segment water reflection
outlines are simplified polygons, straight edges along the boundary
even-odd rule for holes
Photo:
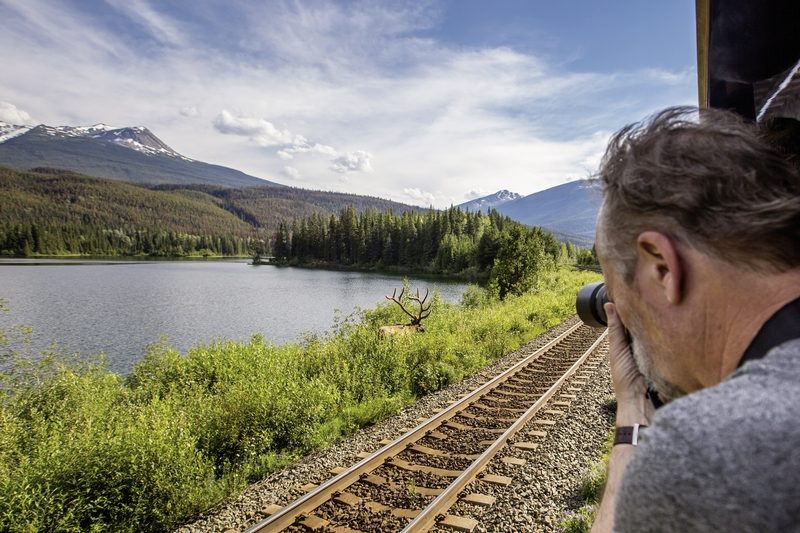
[[[258,332],[275,344],[295,340],[306,332],[325,332],[333,325],[336,309],[345,317],[357,307],[372,307],[403,282],[401,277],[380,274],[330,271],[248,265],[246,261],[99,261],[37,260],[0,260],[0,298],[7,300],[12,313],[0,316],[0,327],[23,323],[34,327],[34,347],[37,351],[56,341],[66,350],[87,353],[105,352],[112,370],[125,373],[145,354],[146,345],[164,335],[172,345],[183,351],[195,344],[226,338],[244,340]],[[465,284],[411,278],[412,287],[438,288],[446,301],[457,301]]]

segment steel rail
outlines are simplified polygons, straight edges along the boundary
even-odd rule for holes
[[[419,440],[433,427],[437,427],[454,416],[475,398],[481,396],[487,390],[505,381],[577,330],[583,324],[579,322],[563,333],[491,380],[435,415],[381,448],[275,513],[248,528],[244,533],[251,533],[280,531],[292,525],[297,519],[330,500],[334,493],[345,488],[358,480],[362,474],[370,472],[382,465],[387,457],[395,455],[409,443]]]
[[[476,478],[486,465],[515,434],[544,406],[561,387],[566,380],[570,378],[607,336],[606,329],[589,348],[555,384],[543,395],[510,427],[488,448],[457,478],[438,496],[432,501],[403,529],[401,533],[428,531],[435,523],[439,517],[457,501],[459,493],[471,482]]]

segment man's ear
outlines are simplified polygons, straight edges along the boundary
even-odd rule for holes
[[[683,295],[682,285],[684,273],[680,254],[673,240],[665,234],[654,231],[644,231],[637,237],[637,277],[651,286],[659,288],[668,302],[674,305],[681,303]]]

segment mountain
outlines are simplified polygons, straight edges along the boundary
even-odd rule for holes
[[[34,127],[14,125],[0,122],[0,165],[21,169],[36,167],[60,168],[84,174],[142,184],[203,184],[230,187],[243,187],[262,186],[285,187],[279,184],[258,178],[233,169],[190,159],[176,152],[144,126],[115,128],[103,124],[81,127],[39,125]]]
[[[396,213],[422,209],[374,197],[283,187],[254,187],[237,189],[204,185],[169,185],[147,186],[85,176],[69,171],[43,168],[21,171],[0,167],[0,224],[81,225],[107,230],[128,229],[155,231],[159,230],[198,235],[231,235],[241,237],[256,235],[270,237],[282,221],[289,224],[295,219],[317,213],[327,216],[339,212],[344,206],[352,206],[359,212],[369,209],[383,211],[391,209]]]
[[[499,205],[497,211],[527,225],[540,226],[553,232],[561,241],[568,241],[580,246],[591,247],[594,243],[596,220],[602,198],[599,191],[590,180],[576,180]]]
[[[466,202],[458,205],[461,210],[480,211],[485,212],[492,208],[498,209],[502,205],[515,200],[522,198],[520,194],[503,189],[493,194]]]

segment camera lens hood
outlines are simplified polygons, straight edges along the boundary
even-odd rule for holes
[[[578,293],[576,300],[576,311],[582,321],[587,325],[598,328],[607,327],[608,321],[603,305],[608,302],[607,292],[605,283],[601,282],[595,282],[584,286]]]

